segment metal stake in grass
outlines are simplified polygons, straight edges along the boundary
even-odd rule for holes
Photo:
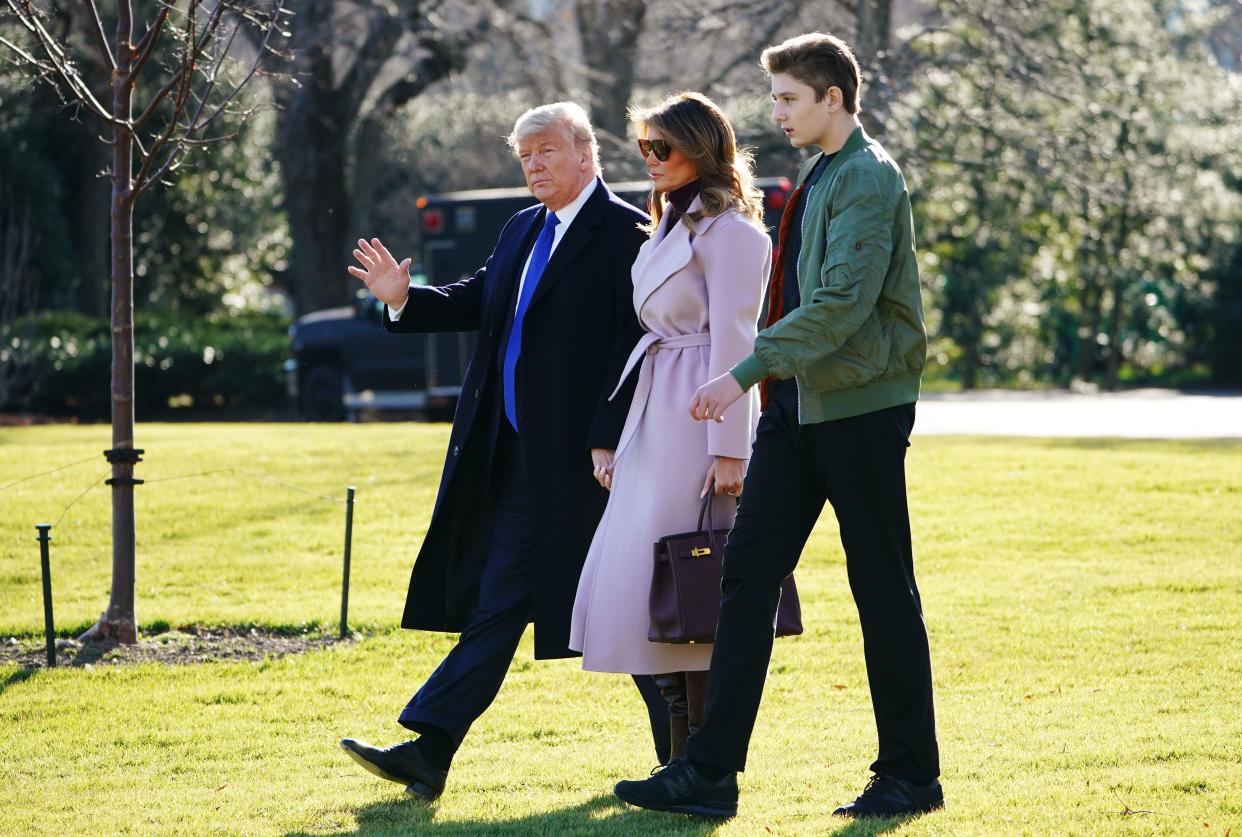
[[[40,544],[42,581],[47,659],[48,668],[55,667],[56,663],[55,631],[54,630],[50,568],[50,534],[51,524],[36,524]]]
[[[349,590],[353,511],[354,507],[355,487],[351,486],[347,488],[347,504],[344,550],[344,560],[341,611],[339,638],[344,639],[348,634],[347,618]]]

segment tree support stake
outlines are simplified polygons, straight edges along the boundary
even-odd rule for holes
[[[48,668],[55,667],[56,661],[55,628],[54,630],[50,565],[50,532],[52,524],[36,524],[40,545],[43,598],[45,622],[45,630],[47,661]]]
[[[348,634],[347,616],[350,578],[351,545],[352,541],[352,525],[354,505],[355,487],[351,486],[347,488],[347,502],[344,550],[343,575],[339,637],[344,640]]]

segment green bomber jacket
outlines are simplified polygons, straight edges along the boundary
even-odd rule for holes
[[[804,196],[803,235],[797,270],[801,305],[758,334],[753,352],[730,370],[745,391],[769,376],[796,379],[800,424],[845,418],[918,400],[927,344],[909,198],[902,172],[882,146],[857,127],[814,185]],[[823,154],[806,161],[797,178],[801,186]]]

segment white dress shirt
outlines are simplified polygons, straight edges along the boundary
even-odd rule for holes
[[[597,178],[593,178],[568,205],[555,212],[559,222],[554,230],[554,235],[549,255],[549,259],[586,202],[598,186]],[[515,298],[515,311],[517,301],[520,297],[526,278],[534,248],[528,256],[522,271],[519,283],[518,292]],[[390,321],[397,322],[409,301],[408,296],[406,302],[399,308],[395,309],[391,306],[386,306]]]

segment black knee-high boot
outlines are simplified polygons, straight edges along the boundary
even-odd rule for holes
[[[631,676],[638,689],[647,711],[658,763],[665,764],[669,761],[669,715],[667,705],[659,688],[651,675],[643,674]]]
[[[680,757],[689,733],[689,726],[686,681],[683,671],[652,675],[668,706],[669,720],[669,760]]]
[[[708,671],[688,671],[684,673],[687,714],[688,735],[693,735],[702,725],[704,720],[708,675]]]

